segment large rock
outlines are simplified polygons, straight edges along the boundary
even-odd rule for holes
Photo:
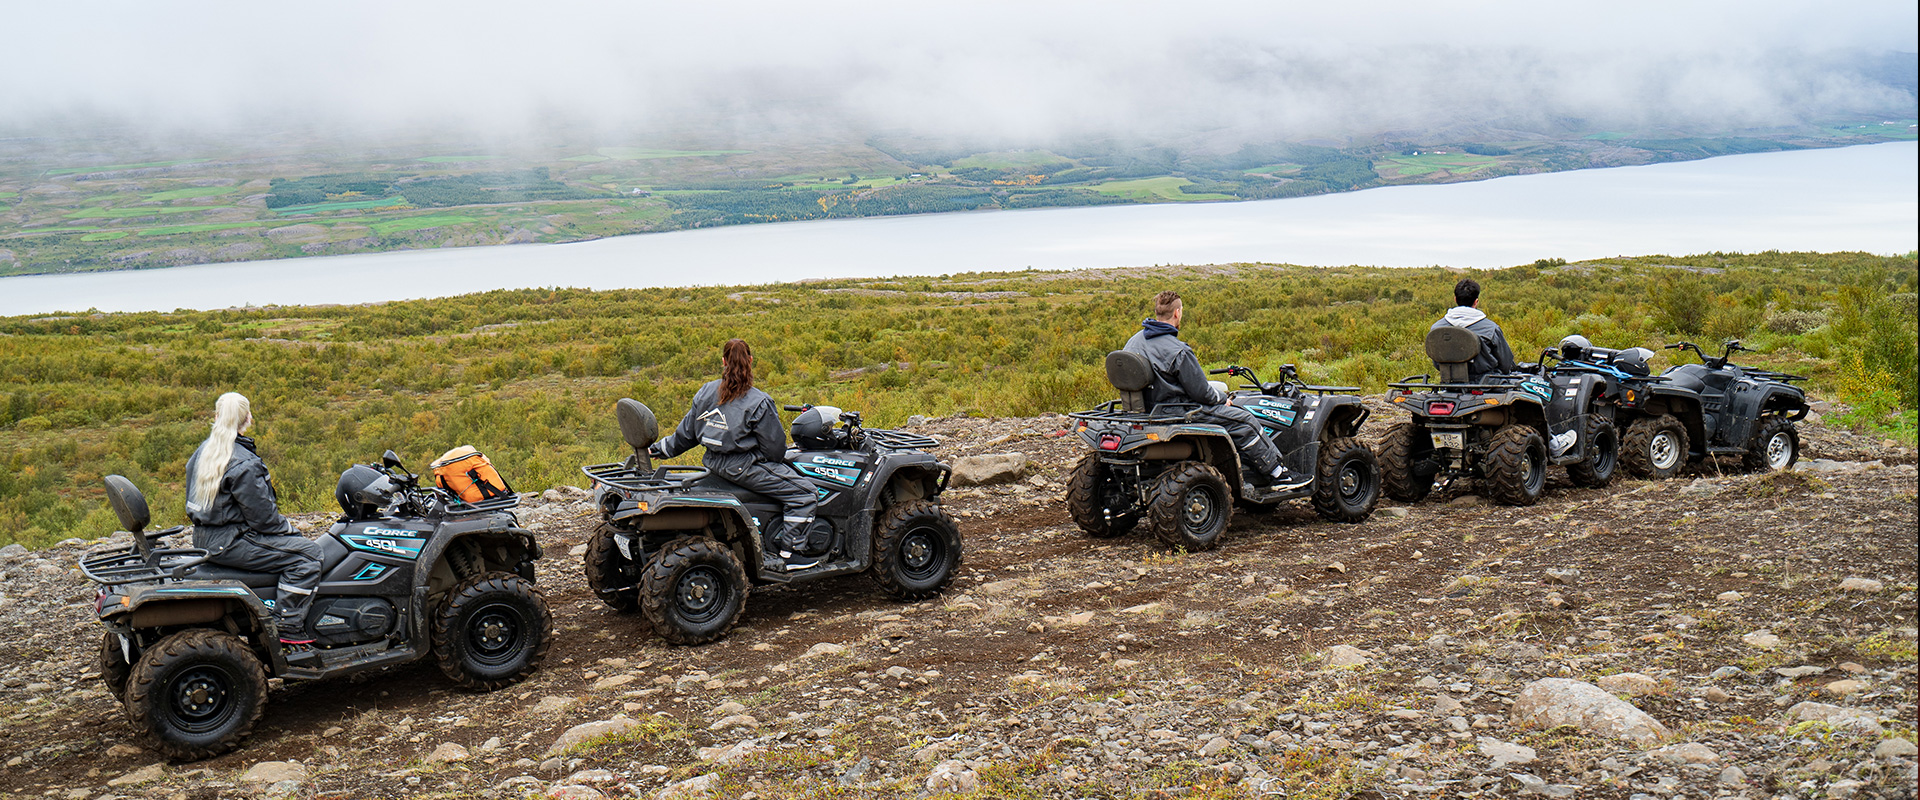
[[[962,457],[955,459],[950,484],[957,487],[990,485],[1013,482],[1026,476],[1031,469],[1031,462],[1025,454],[1015,452]]]
[[[1349,645],[1341,644],[1329,648],[1324,655],[1327,668],[1332,669],[1363,667],[1370,663],[1372,654],[1363,649]]]
[[[1799,721],[1816,721],[1824,723],[1833,729],[1864,734],[1878,734],[1884,731],[1876,714],[1864,710],[1811,701],[1805,701],[1795,705],[1788,710],[1789,716]]]
[[[962,793],[975,791],[980,787],[980,781],[977,772],[969,767],[963,762],[954,760],[940,762],[931,772],[926,782],[926,787],[930,792],[941,793],[947,792]]]
[[[141,784],[159,780],[165,776],[164,764],[154,763],[107,781],[107,785],[115,788]]]
[[[467,748],[457,743],[447,742],[439,745],[423,759],[425,763],[448,763],[466,760],[470,754]]]
[[[1563,678],[1546,678],[1527,684],[1517,696],[1511,710],[1511,720],[1516,725],[1547,729],[1568,724],[1593,735],[1622,739],[1648,746],[1669,733],[1664,726],[1646,713],[1591,683]]]
[[[1500,770],[1510,766],[1523,766],[1533,763],[1538,755],[1533,748],[1497,740],[1490,737],[1482,736],[1477,739],[1478,747],[1482,754],[1492,759],[1490,770]]]
[[[1646,675],[1635,672],[1626,672],[1599,677],[1595,682],[1602,688],[1614,693],[1640,696],[1656,693],[1659,689],[1659,682]]]
[[[625,731],[640,725],[639,721],[623,715],[607,720],[585,723],[573,727],[564,732],[547,751],[547,755],[559,755],[586,741]]]
[[[284,781],[305,782],[308,778],[308,770],[301,762],[295,761],[280,762],[276,761],[256,763],[243,774],[240,779],[242,783],[274,784]]]
[[[721,777],[716,773],[710,773],[671,784],[663,788],[654,796],[655,800],[675,800],[707,797]]]

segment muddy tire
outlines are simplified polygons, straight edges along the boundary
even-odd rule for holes
[[[1483,470],[1489,481],[1493,500],[1506,505],[1524,506],[1536,504],[1544,492],[1548,459],[1546,443],[1537,430],[1527,425],[1509,424],[1499,428],[1491,438]]]
[[[1231,519],[1234,493],[1218,471],[1202,462],[1184,461],[1162,473],[1155,481],[1148,499],[1147,514],[1149,529],[1163,544],[1191,552],[1211,550],[1217,546]]]
[[[1657,416],[1641,417],[1630,423],[1622,442],[1621,463],[1631,475],[1644,479],[1665,479],[1673,477],[1687,463],[1689,455],[1689,441],[1687,432],[1679,420],[1668,413]]]
[[[1778,416],[1764,417],[1742,458],[1743,467],[1751,472],[1789,470],[1798,460],[1800,446],[1796,426],[1790,421]]]
[[[442,672],[466,690],[491,691],[516,683],[532,673],[543,660],[551,644],[552,616],[540,590],[519,576],[499,571],[479,576],[454,587],[436,615],[431,635],[434,654]]]
[[[195,629],[171,634],[146,650],[130,668],[124,700],[133,725],[145,733],[148,746],[172,759],[188,761],[212,757],[232,750],[260,718],[267,697],[267,678],[261,662],[242,640],[222,631]]]
[[[1381,486],[1381,470],[1373,452],[1354,437],[1338,437],[1323,443],[1318,457],[1312,503],[1317,514],[1328,521],[1354,523],[1367,519],[1378,503]]]
[[[715,540],[702,537],[688,537],[669,542],[649,558],[643,571],[640,596],[642,610],[654,632],[670,643],[686,645],[704,644],[721,638],[735,623],[743,611],[749,587],[745,571],[730,549]]]
[[[896,600],[915,601],[936,596],[950,583],[961,561],[961,541],[956,522],[936,503],[920,500],[893,506],[882,515],[874,533],[874,564],[869,574],[883,592]]]
[[[1137,524],[1140,518],[1136,513],[1108,518],[1106,512],[1110,497],[1114,491],[1114,479],[1097,454],[1087,454],[1071,470],[1067,488],[1067,503],[1069,515],[1082,532],[1093,538],[1112,538],[1128,534]]]
[[[1584,439],[1588,442],[1588,459],[1567,466],[1567,470],[1570,478],[1576,485],[1593,488],[1606,487],[1612,480],[1619,462],[1620,442],[1617,432],[1612,423],[1596,415],[1589,415]]]
[[[625,613],[637,610],[640,606],[638,585],[641,571],[641,566],[621,553],[614,538],[615,528],[609,523],[603,521],[593,530],[583,559],[587,585],[594,596],[616,611]]]
[[[1431,450],[1431,443],[1425,440],[1423,430],[1411,422],[1399,422],[1390,426],[1380,444],[1377,460],[1380,468],[1381,490],[1386,496],[1400,502],[1414,503],[1424,499],[1434,487],[1433,476],[1416,476],[1413,472],[1413,464]]]
[[[103,633],[96,663],[110,695],[117,699],[123,699],[132,666],[126,659],[117,636],[111,633]]]

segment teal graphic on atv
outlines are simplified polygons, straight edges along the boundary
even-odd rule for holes
[[[782,519],[780,503],[700,467],[669,465],[655,468],[645,450],[659,435],[652,410],[631,398],[616,402],[616,419],[633,455],[624,461],[585,466],[602,517],[583,558],[588,586],[600,600],[618,611],[641,611],[653,633],[676,644],[699,644],[720,639],[742,614],[751,585],[803,584],[848,574],[867,573],[889,597],[910,601],[934,597],[952,580],[961,560],[961,539],[957,524],[939,503],[952,469],[925,451],[938,445],[932,438],[904,431],[863,428],[860,414],[823,406],[785,406],[801,415],[793,422],[796,448],[786,451],[788,464],[812,482],[820,505],[806,535],[810,555],[821,558],[819,565],[792,572],[769,568],[763,555],[772,548],[771,534]]]
[[[317,639],[311,650],[283,653],[272,609],[277,599],[277,573],[245,571],[210,563],[206,551],[167,543],[182,527],[145,531],[151,520],[145,498],[132,482],[118,475],[106,476],[108,499],[132,542],[90,550],[80,561],[81,570],[98,585],[95,610],[106,630],[98,653],[100,674],[154,750],[183,761],[212,757],[235,747],[264,712],[268,676],[294,680],[327,679],[433,657],[444,674],[462,688],[492,691],[517,682],[536,670],[551,644],[551,614],[532,578],[542,548],[512,513],[517,495],[471,505],[432,487],[422,487],[389,450],[380,466],[357,465],[344,472],[336,494],[345,516],[320,538],[322,576],[306,620]]]
[[[1358,522],[1369,517],[1379,498],[1379,473],[1373,453],[1355,438],[1368,413],[1352,387],[1310,385],[1301,381],[1293,364],[1283,366],[1280,382],[1262,383],[1251,369],[1234,366],[1210,371],[1247,380],[1228,400],[1253,415],[1266,439],[1275,445],[1289,471],[1314,476],[1308,485],[1289,491],[1266,490],[1243,478],[1241,459],[1225,427],[1188,421],[1197,405],[1168,403],[1148,407],[1143,391],[1151,384],[1151,367],[1137,354],[1115,350],[1106,359],[1107,378],[1122,396],[1092,410],[1071,413],[1076,434],[1092,449],[1072,470],[1066,498],[1070,515],[1084,533],[1099,539],[1124,535],[1144,520],[1154,536],[1169,546],[1197,552],[1217,547],[1237,503],[1267,508],[1294,499],[1309,499],[1317,514],[1331,521]]]

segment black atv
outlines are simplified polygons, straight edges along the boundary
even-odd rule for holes
[[[1216,548],[1237,503],[1265,508],[1292,499],[1309,498],[1317,514],[1330,521],[1359,522],[1369,517],[1378,501],[1380,478],[1374,454],[1354,437],[1370,413],[1359,398],[1341,393],[1358,391],[1357,387],[1310,385],[1301,381],[1293,364],[1282,366],[1281,381],[1263,384],[1252,370],[1235,365],[1208,373],[1238,376],[1250,382],[1229,395],[1229,402],[1252,413],[1290,471],[1314,476],[1310,484],[1287,492],[1264,489],[1244,477],[1239,453],[1225,427],[1188,421],[1187,416],[1199,406],[1187,402],[1146,405],[1144,391],[1153,379],[1147,359],[1128,351],[1114,351],[1106,359],[1107,377],[1122,397],[1091,410],[1072,413],[1077,434],[1092,450],[1073,467],[1066,494],[1069,515],[1089,537],[1107,538],[1125,535],[1144,519],[1153,535],[1168,546],[1195,552]]]
[[[1468,363],[1479,351],[1479,338],[1464,328],[1445,326],[1431,330],[1426,339],[1426,352],[1439,369],[1440,383],[1429,382],[1430,375],[1417,375],[1390,384],[1390,401],[1409,410],[1413,420],[1392,424],[1380,444],[1384,491],[1390,498],[1415,503],[1429,495],[1438,477],[1450,480],[1465,477],[1485,479],[1493,499],[1507,505],[1532,505],[1543,496],[1548,466],[1565,465],[1574,484],[1601,488],[1612,481],[1620,443],[1612,421],[1613,404],[1603,402],[1609,387],[1601,377],[1573,367],[1553,372],[1538,365],[1525,365],[1529,371],[1487,376],[1481,383],[1468,383]]]
[[[1621,405],[1621,420],[1626,430],[1622,457],[1628,470],[1637,477],[1666,478],[1676,474],[1685,462],[1697,462],[1713,455],[1740,455],[1743,467],[1752,471],[1789,469],[1799,458],[1799,439],[1795,423],[1809,412],[1804,390],[1794,385],[1807,377],[1735,365],[1728,361],[1734,352],[1754,352],[1730,339],[1719,357],[1710,357],[1692,342],[1678,342],[1665,348],[1693,351],[1703,363],[1676,365],[1657,377],[1647,375],[1646,358],[1652,351],[1634,347],[1645,355],[1626,359],[1621,368],[1643,381]]]
[[[584,556],[588,587],[607,605],[621,612],[641,610],[655,634],[672,643],[694,645],[721,639],[741,614],[751,585],[794,584],[865,572],[890,596],[907,602],[937,596],[952,579],[961,561],[961,537],[956,522],[939,503],[952,469],[924,451],[938,445],[932,438],[896,430],[862,428],[860,414],[824,406],[785,406],[803,414],[795,422],[796,446],[785,454],[792,467],[812,481],[820,500],[816,518],[807,532],[808,556],[823,557],[819,565],[793,572],[769,567],[762,556],[773,549],[772,527],[782,523],[778,501],[738,486],[702,467],[670,465],[654,468],[645,448],[658,438],[657,420],[645,405],[627,398],[616,403],[616,419],[633,454],[626,461],[585,466],[602,517]],[[819,435],[800,436],[803,420]]]
[[[171,546],[162,540],[185,529],[144,530],[151,520],[145,498],[132,482],[117,474],[105,477],[109,502],[133,542],[90,551],[79,561],[82,571],[99,585],[95,611],[107,630],[99,650],[99,666],[106,683],[154,749],[174,759],[193,760],[215,756],[234,748],[264,712],[268,676],[308,680],[330,678],[434,656],[441,670],[462,688],[491,691],[517,682],[535,670],[549,648],[552,620],[544,597],[531,581],[541,549],[531,533],[517,526],[514,496],[471,505],[419,483],[388,450],[381,467],[355,466],[343,474],[337,495],[346,514],[320,540],[323,574],[307,618],[318,639],[312,649],[283,654],[273,610],[278,576],[210,564],[205,550]]]

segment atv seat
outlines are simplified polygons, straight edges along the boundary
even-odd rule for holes
[[[239,569],[209,562],[204,562],[187,569],[184,574],[185,580],[218,581],[235,581],[251,588],[272,588],[278,584],[278,574],[273,572],[257,572]]]
[[[710,473],[689,483],[687,487],[697,490],[721,493],[732,495],[744,505],[753,506],[771,506],[778,509],[781,504],[775,498],[753,491],[727,480],[717,473]]]
[[[1451,326],[1441,326],[1430,331],[1425,340],[1425,350],[1436,367],[1441,383],[1463,384],[1471,382],[1470,363],[1481,352],[1481,342],[1478,336],[1466,328]]]
[[[1105,361],[1106,374],[1110,382],[1121,394],[1122,405],[1128,413],[1147,413],[1149,408],[1145,391],[1153,382],[1153,370],[1147,359],[1136,353],[1120,350],[1109,353]]]

